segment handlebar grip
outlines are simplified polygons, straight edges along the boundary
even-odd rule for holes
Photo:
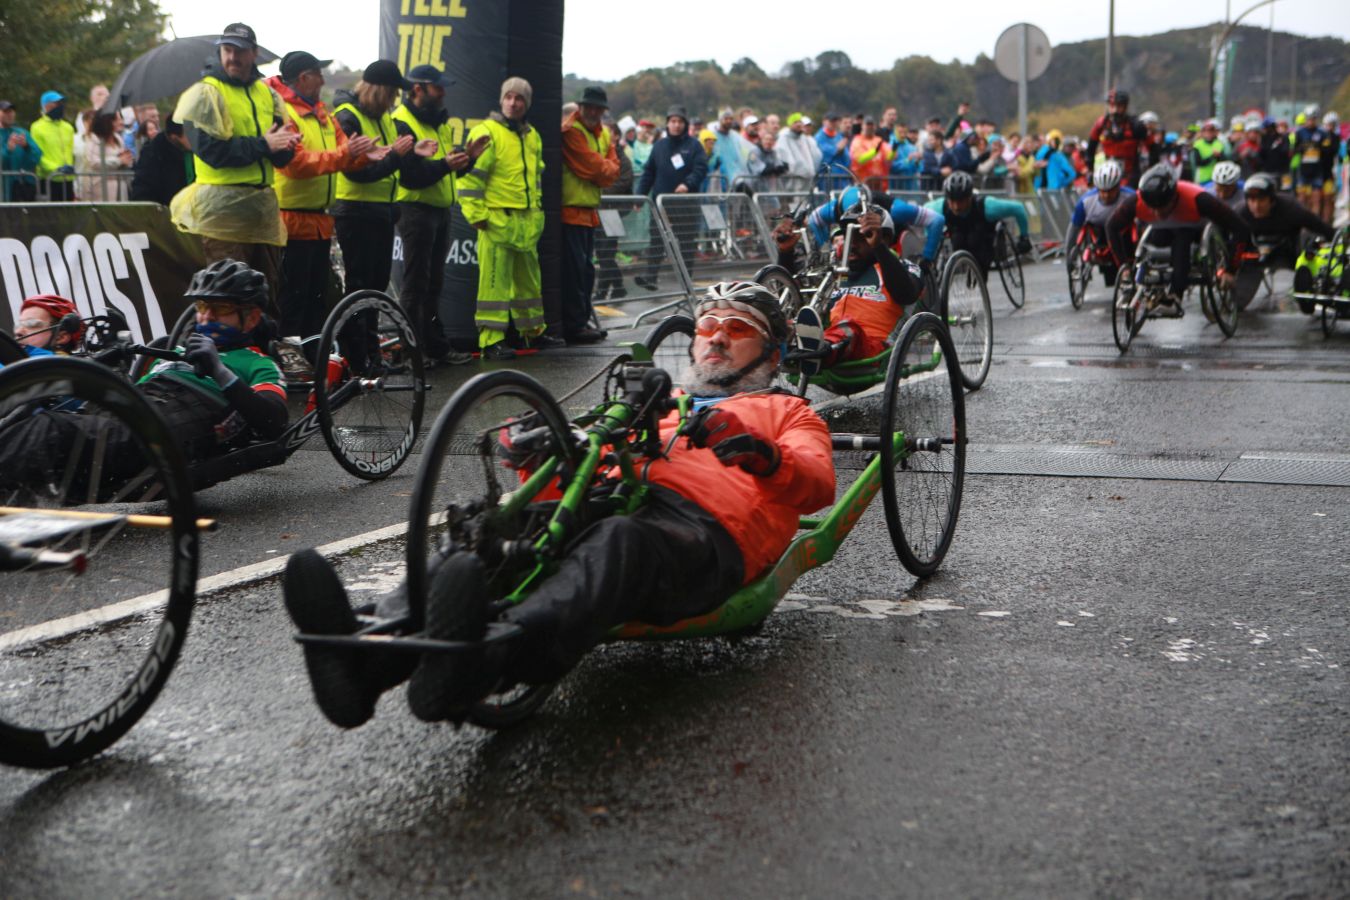
[[[150,357],[172,361],[181,361],[185,359],[183,354],[168,348],[161,348],[144,345],[133,345],[131,349],[136,353],[145,355]]]

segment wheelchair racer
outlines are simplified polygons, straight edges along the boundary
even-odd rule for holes
[[[69,299],[52,294],[44,294],[26,298],[21,305],[19,316],[15,323],[14,337],[23,347],[29,357],[68,354],[77,349],[83,336],[84,327],[75,304]]]
[[[502,617],[524,629],[514,645],[471,652],[412,655],[306,644],[303,653],[319,709],[337,726],[354,728],[371,718],[380,693],[409,679],[408,703],[415,716],[427,721],[462,721],[472,704],[506,685],[550,683],[565,674],[616,625],[635,620],[661,625],[711,611],[778,561],[797,531],[799,517],[831,503],[835,482],[829,430],[804,400],[772,388],[789,329],[776,295],[755,283],[732,282],[710,286],[696,311],[696,331],[683,383],[698,408],[681,434],[676,412],[659,423],[665,456],[647,460],[640,469],[650,488],[647,502],[631,515],[605,517],[580,535],[552,575]],[[474,553],[460,552],[433,561],[427,600],[428,639],[477,641],[485,634],[489,598],[483,561]],[[343,634],[355,632],[358,623],[333,568],[313,550],[290,558],[283,583],[287,609],[302,633]],[[398,589],[376,603],[379,616],[406,612],[406,596]],[[507,465],[527,472],[535,462],[506,447]]]
[[[1124,171],[1120,161],[1108,158],[1095,172],[1093,178],[1094,187],[1082,196],[1075,205],[1066,239],[1065,246],[1072,251],[1078,241],[1080,232],[1085,231],[1095,256],[1097,250],[1109,249],[1105,233],[1106,222],[1114,211],[1124,199],[1134,197],[1135,190],[1122,186]],[[1117,272],[1121,264],[1121,259],[1113,256],[1109,262],[1102,262],[1100,266],[1105,284],[1109,287],[1114,285]]]
[[[827,368],[842,361],[866,359],[879,355],[886,349],[888,339],[905,313],[920,298],[924,284],[920,265],[899,256],[892,247],[896,242],[894,222],[882,206],[874,205],[865,211],[855,207],[844,212],[833,240],[842,244],[844,231],[850,224],[857,224],[860,239],[849,243],[848,272],[836,285],[826,307],[830,325],[823,333],[824,349],[818,364]],[[779,264],[791,269],[799,237],[786,221],[773,232],[779,251]],[[805,309],[799,317],[807,314],[816,319],[815,310]]]
[[[197,302],[196,325],[186,344],[183,361],[159,361],[137,385],[168,424],[189,463],[224,452],[252,435],[275,439],[284,431],[288,417],[283,376],[277,364],[258,346],[269,291],[265,276],[241,263],[225,258],[195,274],[184,296]],[[68,410],[47,410],[17,422],[0,437],[0,487],[32,487],[60,483],[59,474],[76,469],[78,478],[88,478],[94,462],[102,467],[99,490],[108,492],[139,475],[143,455],[136,449],[135,438],[120,420]],[[101,460],[82,459],[70,466],[72,452],[87,454],[107,443]],[[65,496],[88,495],[77,487]]]
[[[1295,291],[1305,292],[1311,289],[1311,270],[1306,264],[1300,265],[1303,248],[1301,235],[1304,230],[1329,241],[1335,230],[1315,213],[1288,196],[1280,193],[1273,176],[1259,172],[1246,181],[1245,188],[1245,205],[1240,214],[1251,233],[1253,242],[1260,251],[1260,258],[1249,267],[1244,266],[1238,281],[1235,297],[1240,307],[1245,307],[1260,286],[1262,272],[1281,267],[1295,270]],[[1310,315],[1315,310],[1309,301],[1299,301],[1302,311]]]
[[[993,261],[996,226],[999,220],[1014,219],[1019,229],[1014,251],[1019,255],[1031,252],[1027,212],[1020,202],[1000,199],[986,195],[975,195],[973,179],[967,172],[957,171],[948,175],[943,185],[943,197],[928,202],[925,207],[943,215],[953,251],[967,250],[974,255],[982,272],[986,277]]]
[[[945,221],[942,215],[934,210],[874,191],[871,195],[871,203],[888,212],[891,220],[896,254],[904,255],[899,243],[906,229],[914,228],[924,232],[925,241],[920,260],[920,267],[931,270],[937,257],[944,233]],[[828,242],[835,227],[840,224],[842,219],[851,214],[855,222],[861,202],[861,193],[856,185],[842,192],[839,197],[818,207],[808,216],[806,224],[817,244],[822,246]],[[791,271],[794,266],[784,266]]]
[[[1205,182],[1203,186],[1205,190],[1216,196],[1240,215],[1246,207],[1243,192],[1244,183],[1241,177],[1241,167],[1237,162],[1226,160],[1214,165],[1211,181]]]
[[[1163,163],[1150,168],[1141,176],[1137,195],[1120,203],[1107,222],[1107,238],[1117,259],[1129,259],[1133,253],[1128,247],[1138,221],[1140,233],[1146,226],[1153,226],[1149,242],[1154,246],[1171,247],[1169,290],[1153,314],[1168,317],[1181,317],[1181,299],[1189,283],[1192,248],[1207,221],[1215,224],[1228,241],[1229,259],[1240,263],[1240,248],[1248,239],[1248,229],[1240,216],[1216,196],[1205,191],[1200,185],[1190,182],[1178,182],[1170,167]],[[1219,271],[1218,278],[1226,287],[1233,284],[1233,271]],[[1132,278],[1128,267],[1121,277]]]

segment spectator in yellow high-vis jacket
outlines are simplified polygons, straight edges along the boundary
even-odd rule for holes
[[[469,132],[470,142],[486,134],[490,141],[470,171],[459,178],[458,197],[465,219],[478,230],[479,283],[475,321],[479,329],[479,344],[485,359],[509,359],[515,353],[504,341],[511,325],[529,345],[540,348],[563,345],[562,339],[546,335],[537,244],[545,224],[541,201],[542,141],[539,132],[524,120],[532,98],[532,88],[524,78],[510,77],[502,85],[499,110]]]

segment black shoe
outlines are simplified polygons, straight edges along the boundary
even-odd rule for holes
[[[657,283],[654,279],[644,275],[634,277],[634,283],[650,291],[654,291],[658,289]]]
[[[490,693],[497,680],[497,673],[487,671],[487,659],[481,645],[458,651],[424,653],[409,683],[408,704],[416,718],[430,722],[450,720],[462,721],[472,705]],[[430,640],[473,642],[480,641],[486,631],[486,581],[482,561],[473,553],[459,552],[438,568],[430,583],[426,600],[424,637]]]
[[[597,343],[605,340],[606,336],[604,332],[594,328],[586,327],[568,335],[565,342],[568,345],[580,345]]]
[[[516,357],[516,352],[503,342],[497,342],[481,350],[481,358],[486,361],[498,361],[511,360]]]
[[[550,334],[543,334],[530,340],[530,347],[539,350],[546,350],[562,348],[568,345],[569,341]]]
[[[608,296],[609,299],[621,299],[627,296],[626,288],[620,285],[613,288],[610,292]]]
[[[283,589],[286,608],[299,631],[305,634],[332,635],[353,634],[357,629],[357,620],[341,583],[331,564],[311,548],[292,555],[288,561],[283,579]],[[380,690],[370,679],[359,651],[333,647],[305,644],[303,650],[307,669],[317,704],[331,723],[344,728],[354,728],[367,722],[373,714]]]

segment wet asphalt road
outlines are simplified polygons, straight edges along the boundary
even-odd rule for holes
[[[352,733],[331,728],[313,706],[274,579],[210,597],[200,605],[180,664],[152,712],[103,758],[59,774],[0,770],[0,896],[387,896],[396,893],[498,897],[1333,897],[1350,895],[1350,559],[1343,553],[1350,522],[1346,487],[1110,478],[969,476],[954,545],[937,577],[918,583],[897,565],[878,505],[866,514],[831,565],[807,574],[756,638],[604,647],[568,679],[536,718],[509,734],[423,725],[407,713],[401,689],[384,697],[375,721]],[[977,447],[1065,448],[1154,461],[1247,453],[1350,454],[1350,328],[1326,341],[1312,321],[1286,310],[1247,315],[1229,342],[1196,313],[1178,322],[1149,322],[1124,363],[1111,342],[1107,294],[1098,286],[1081,313],[1069,309],[1060,265],[1031,268],[1028,308],[1015,314],[995,290],[995,363],[985,388],[968,398],[968,428]],[[358,484],[314,444],[282,469],[237,479],[201,495],[202,510],[227,524],[207,540],[206,575],[401,521],[417,462],[383,483]],[[339,567],[359,595],[397,579],[402,543],[388,540],[344,555]],[[600,365],[604,356],[574,350],[522,362],[561,391]],[[466,374],[456,370],[436,388],[440,399]]]

